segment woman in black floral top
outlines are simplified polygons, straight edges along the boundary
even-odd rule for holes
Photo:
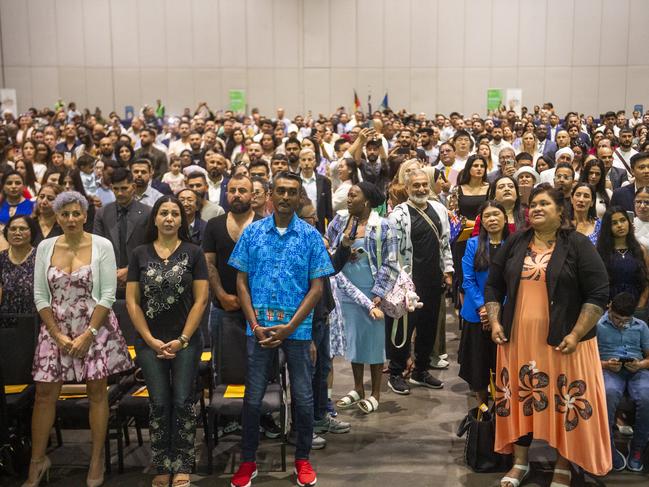
[[[33,245],[37,230],[36,223],[29,216],[15,215],[9,219],[8,223],[3,230],[4,237],[9,242],[9,248],[0,253],[0,314],[13,313],[26,314],[35,312],[33,292],[35,254]],[[11,324],[11,320],[1,319],[0,326],[7,326]]]
[[[152,486],[168,486],[171,479],[175,487],[189,486],[189,476],[194,464],[194,442],[196,425],[193,407],[194,385],[203,346],[198,327],[208,299],[208,276],[205,258],[201,249],[190,242],[185,211],[174,196],[164,196],[157,201],[152,210],[148,223],[146,243],[136,248],[130,259],[126,295],[127,306],[130,317],[139,335],[136,345],[137,361],[143,371],[150,398],[150,434],[153,463],[158,474],[153,480]]]

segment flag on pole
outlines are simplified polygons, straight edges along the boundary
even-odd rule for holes
[[[371,118],[372,112],[372,106],[371,97],[371,93],[368,93],[368,116],[370,116]]]
[[[354,104],[355,110],[360,110],[361,108],[361,103],[359,98],[355,90],[354,91]]]
[[[382,109],[387,109],[389,108],[388,97],[388,93],[386,92],[384,97],[380,105]]]

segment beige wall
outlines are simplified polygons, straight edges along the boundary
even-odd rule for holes
[[[250,107],[256,106],[266,113],[284,105],[289,116],[308,110],[327,113],[341,105],[351,106],[354,87],[365,105],[369,89],[376,107],[388,89],[391,107],[429,112],[458,110],[485,112],[487,88],[521,87],[526,106],[551,99],[560,111],[572,109],[593,113],[611,109],[630,108],[637,103],[649,104],[649,0],[142,0],[0,0],[0,12],[5,85],[17,89],[20,109],[53,104],[59,96],[79,104],[123,113],[124,105],[138,106],[163,98],[170,113],[205,99],[213,108],[225,105],[229,88],[246,89]]]

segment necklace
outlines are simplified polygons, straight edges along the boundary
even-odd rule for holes
[[[11,261],[16,265],[22,265],[27,259],[31,254],[34,248],[30,248],[28,252],[21,258],[19,258],[15,254],[13,247],[9,247],[8,251],[8,255]]]
[[[628,249],[615,249],[617,253],[619,253],[624,260],[626,257],[627,252],[628,254]]]

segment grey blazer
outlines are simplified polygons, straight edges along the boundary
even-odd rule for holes
[[[132,254],[135,248],[143,243],[145,236],[148,219],[152,208],[135,200],[128,213],[127,226],[127,237],[126,248],[128,253]],[[119,231],[117,211],[117,203],[113,202],[99,209],[95,217],[93,233],[106,238],[112,243],[115,253],[116,259],[118,258],[119,246]]]

